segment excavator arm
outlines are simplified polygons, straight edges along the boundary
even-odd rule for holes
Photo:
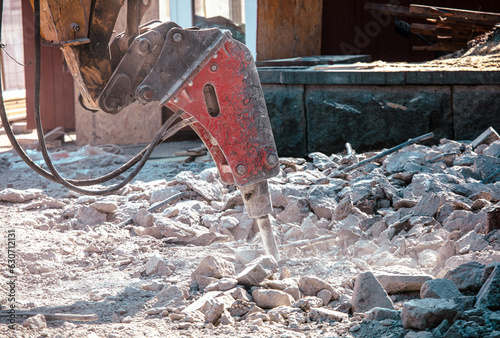
[[[116,114],[135,101],[145,104],[155,104],[167,107],[190,124],[208,148],[218,168],[222,181],[228,184],[233,183],[239,187],[249,216],[257,219],[266,252],[280,259],[268,216],[273,211],[267,180],[279,174],[279,160],[257,70],[251,53],[246,46],[232,38],[230,32],[213,29],[182,28],[173,22],[162,22],[154,21],[138,26],[150,4],[150,0],[127,0],[127,29],[110,40],[119,11],[124,4],[123,0],[39,0],[41,36],[45,44],[62,47],[63,53],[81,94],[81,104],[89,110],[101,110],[110,114]],[[35,0],[31,0],[37,16]]]

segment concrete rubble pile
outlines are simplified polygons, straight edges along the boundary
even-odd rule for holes
[[[500,262],[500,253],[500,224],[497,220],[500,209],[500,182],[487,184],[479,183],[500,168],[500,140],[480,144],[474,149],[468,144],[442,139],[438,146],[413,145],[376,163],[371,163],[347,175],[342,173],[342,168],[361,160],[369,154],[342,156],[311,153],[312,163],[297,158],[282,158],[282,174],[271,180],[270,186],[275,214],[274,226],[280,243],[286,244],[305,239],[312,240],[325,235],[336,235],[334,240],[308,246],[316,252],[339,257],[352,257],[355,264],[365,271],[343,285],[334,285],[316,276],[291,277],[286,266],[278,275],[279,265],[271,256],[259,256],[258,250],[241,248],[236,251],[236,258],[245,268],[237,274],[232,263],[217,256],[207,256],[192,274],[191,294],[202,294],[196,301],[181,309],[163,308],[172,320],[179,321],[181,327],[188,327],[196,322],[207,322],[213,325],[229,325],[242,321],[257,326],[270,321],[296,329],[308,322],[327,322],[354,333],[375,320],[409,337],[500,337]],[[167,191],[194,190],[210,202],[193,201],[181,202],[163,212],[180,228],[198,229],[187,236],[188,240],[170,230],[172,225],[154,215],[142,215],[134,229],[137,233],[169,238],[172,242],[193,243],[206,245],[213,241],[252,240],[256,230],[243,212],[241,198],[236,190],[224,198],[222,185],[218,184],[213,171],[202,172],[200,185],[185,173],[178,175]],[[373,274],[369,270],[396,265],[422,269],[428,273],[417,275],[377,272]],[[398,295],[419,292],[418,299],[401,302]]]
[[[65,198],[51,197],[36,189],[20,190],[9,188],[0,191],[0,201],[20,205],[22,210],[46,208],[61,210],[63,221],[43,224],[44,229],[89,231],[96,240],[85,248],[86,255],[95,258],[108,250],[105,241],[97,238],[118,238],[119,231],[128,230],[132,239],[141,240],[143,244],[159,243],[166,248],[165,254],[156,253],[134,263],[134,257],[125,255],[110,265],[119,268],[134,265],[133,277],[142,279],[141,289],[154,294],[153,300],[143,304],[147,318],[168,318],[178,329],[232,327],[243,325],[258,330],[263,324],[300,331],[312,326],[335,328],[337,334],[346,336],[433,337],[500,337],[500,181],[495,176],[500,167],[500,137],[492,130],[487,136],[470,143],[443,139],[435,146],[413,145],[347,173],[342,170],[377,153],[340,155],[310,154],[311,162],[298,158],[281,158],[281,174],[269,181],[274,211],[271,217],[282,258],[279,263],[272,256],[263,256],[258,232],[253,220],[246,215],[239,190],[220,182],[216,168],[210,167],[197,173],[190,171],[172,172],[168,178],[146,183],[138,181],[123,189],[120,194],[106,197],[79,196],[71,193]],[[213,248],[214,252],[191,264],[189,280],[162,282],[175,276],[182,266],[168,257],[168,250],[178,245]],[[348,266],[349,273],[337,273],[335,266],[326,272],[297,274],[295,266],[324,259],[337,261]],[[184,192],[194,192],[195,198],[183,199],[154,211],[149,210],[154,204]],[[126,323],[134,319],[116,311],[111,320]],[[33,274],[42,273],[43,264],[33,263],[26,268]],[[113,230],[98,229],[105,223]],[[124,223],[130,216],[133,224]]]

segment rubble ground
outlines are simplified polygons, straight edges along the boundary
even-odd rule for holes
[[[182,336],[267,337],[500,337],[500,178],[494,176],[500,167],[500,139],[495,132],[474,143],[443,139],[436,145],[413,145],[347,173],[342,169],[378,153],[331,154],[311,153],[309,159],[281,158],[281,174],[269,181],[274,211],[271,218],[282,259],[277,263],[272,256],[261,256],[262,248],[256,226],[246,213],[238,190],[221,182],[213,162],[178,163],[161,156],[149,161],[135,180],[116,194],[100,197],[78,195],[44,179],[32,171],[11,151],[0,152],[0,229],[2,234],[0,290],[0,336],[29,337],[178,337]],[[99,176],[122,164],[131,156],[111,154],[97,147],[88,147],[53,153],[55,164],[66,177],[80,179]],[[97,314],[97,321],[54,320],[49,314]],[[15,269],[7,268],[7,241],[13,229],[15,233]],[[156,210],[148,211],[150,206],[184,192],[191,192],[190,196]],[[13,304],[17,312],[16,324],[11,328],[5,315]],[[15,302],[11,300],[12,288],[8,282],[15,280]],[[38,151],[28,151],[37,160],[42,159]],[[20,316],[29,311],[31,318]]]

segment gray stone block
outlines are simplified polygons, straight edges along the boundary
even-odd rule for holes
[[[453,138],[463,140],[471,140],[475,138],[490,126],[496,130],[500,130],[500,86],[453,86],[453,104],[454,124],[455,134]]]
[[[495,267],[495,268],[480,290],[477,296],[476,307],[487,308],[492,311],[500,311],[500,265]]]
[[[428,299],[412,300],[404,303],[401,316],[404,329],[414,329],[419,330],[432,329],[438,326],[444,319],[451,321],[455,317],[459,310],[458,306],[451,300],[427,298]]]
[[[367,271],[358,275],[354,287],[351,301],[351,305],[353,312],[365,312],[376,307],[386,308],[394,311],[394,307],[386,292],[371,271]]]
[[[457,287],[461,291],[478,291],[482,286],[481,280],[481,276],[486,265],[473,261],[462,264],[454,269],[450,270],[445,274],[444,278],[451,280]]]
[[[420,292],[420,296],[422,299],[427,298],[450,299],[463,296],[452,281],[448,279],[439,279],[435,279],[427,281],[422,285]]]
[[[411,86],[399,87],[351,86],[318,86],[312,85],[306,87],[305,102],[307,117],[308,152],[319,151],[327,154],[342,151],[346,142],[350,142],[356,150],[393,146],[411,138],[433,131],[437,139],[444,137],[452,137],[451,100],[451,94],[449,88],[435,87],[419,87]]]
[[[304,104],[304,87],[301,85],[282,85],[264,84],[263,89],[267,107],[279,156],[307,156],[306,141],[306,116]]]

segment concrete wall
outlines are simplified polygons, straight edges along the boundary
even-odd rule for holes
[[[260,75],[276,142],[280,156],[305,156],[309,153],[319,151],[329,154],[342,151],[347,141],[358,151],[394,146],[411,138],[430,132],[435,132],[435,142],[444,137],[459,140],[473,139],[490,126],[500,131],[500,72],[397,72],[353,71],[333,72],[302,70],[268,69],[260,69]]]

